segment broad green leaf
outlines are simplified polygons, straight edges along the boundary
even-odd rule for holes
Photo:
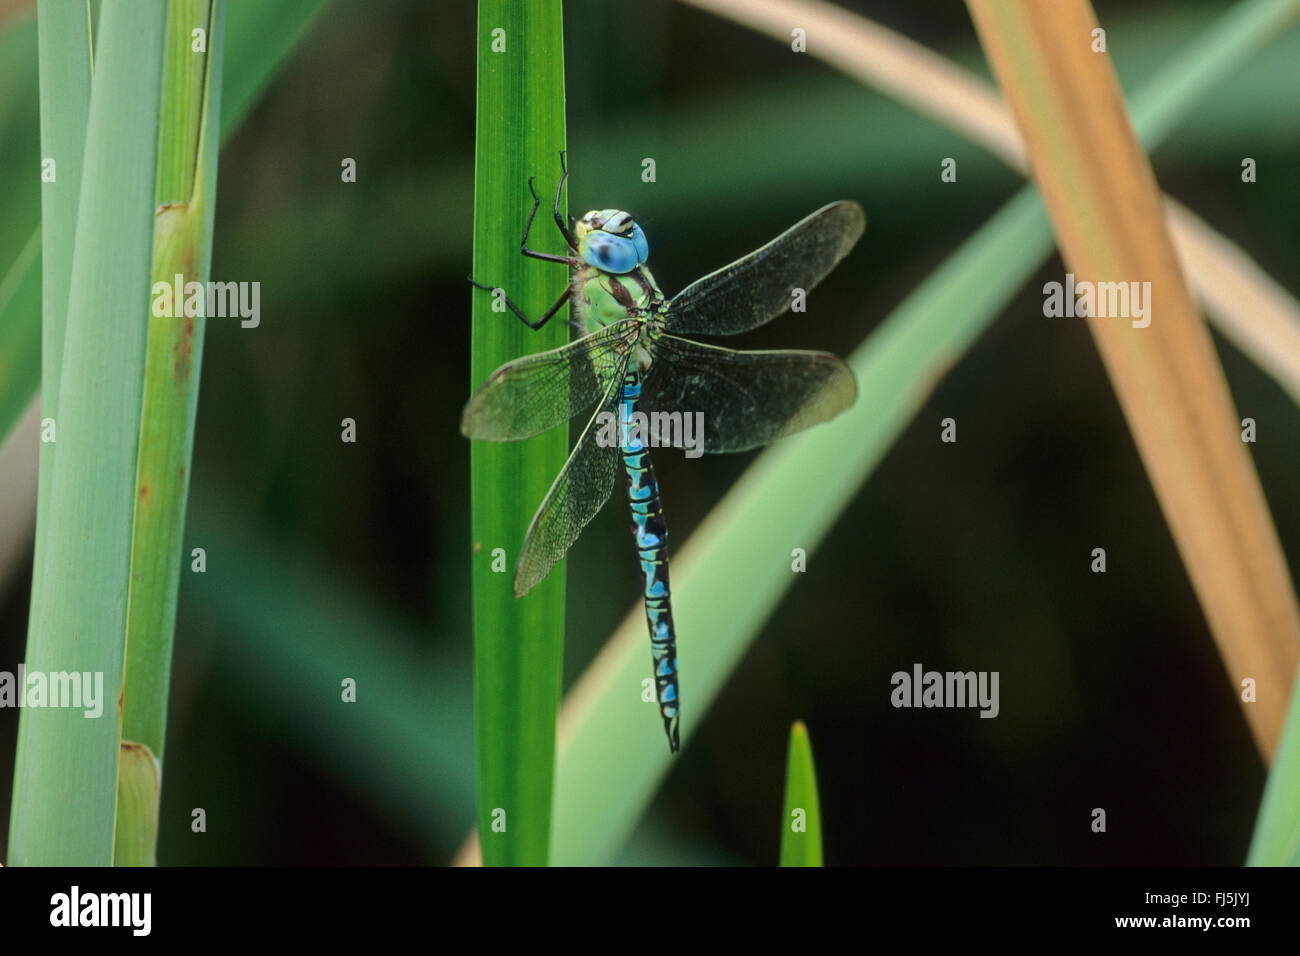
[[[541,865],[547,862],[565,614],[563,563],[524,598],[516,599],[512,591],[513,567],[532,515],[568,456],[567,432],[563,427],[525,442],[508,444],[475,442],[471,451],[471,496],[478,819],[486,864]],[[501,289],[531,317],[540,317],[567,287],[567,271],[562,266],[521,257],[518,242],[531,201],[526,182],[535,175],[541,192],[552,196],[560,175],[560,153],[564,146],[564,62],[560,0],[484,0],[479,5],[473,268],[476,280]],[[564,344],[568,332],[564,314],[535,333],[508,312],[493,311],[491,293],[474,290],[470,380],[465,394],[510,358]],[[564,249],[548,210],[539,213],[529,241],[534,249],[559,255]]]
[[[145,325],[139,317],[148,314],[158,105],[161,86],[163,7],[161,0],[107,4],[101,16],[87,127],[57,412],[57,456],[50,476],[42,559],[34,574],[36,613],[24,661],[29,672],[90,674],[101,716],[88,719],[81,708],[64,707],[25,708],[19,721],[20,748],[11,818],[10,853],[14,863],[104,865],[112,861],[120,728],[117,700],[121,687],[134,482],[145,353]]]

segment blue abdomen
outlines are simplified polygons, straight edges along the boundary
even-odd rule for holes
[[[657,700],[671,748],[675,753],[679,745],[679,703],[675,630],[671,612],[666,528],[654,469],[636,415],[641,389],[639,373],[634,368],[626,373],[618,406],[620,447],[627,483],[631,520],[643,585],[644,602],[651,644]]]

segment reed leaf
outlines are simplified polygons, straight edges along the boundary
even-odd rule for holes
[[[543,865],[547,862],[565,613],[563,563],[524,598],[516,600],[512,587],[514,562],[532,516],[568,455],[567,430],[558,429],[523,443],[506,444],[475,442],[471,451],[471,505],[473,581],[475,714],[479,828],[485,835],[483,859],[489,864]],[[566,288],[567,272],[558,265],[522,258],[518,246],[529,204],[528,177],[536,176],[541,191],[550,195],[558,181],[565,131],[562,14],[559,0],[484,0],[479,5],[473,273],[478,281],[504,290],[530,316],[538,319]],[[494,311],[492,294],[473,291],[471,387],[479,384],[498,366],[521,355],[562,345],[568,336],[564,314],[535,333],[507,311]],[[541,213],[529,241],[536,249],[557,254],[565,251],[547,211]]]
[[[1157,496],[1234,685],[1251,678],[1259,697],[1243,709],[1261,752],[1269,760],[1277,745],[1300,650],[1300,608],[1259,481],[1239,434],[1241,426],[1209,333],[1185,284],[1164,221],[1162,202],[1150,165],[1129,122],[1121,90],[1108,57],[1093,50],[1096,19],[1086,0],[1063,0],[1048,8],[1026,0],[967,0],[982,41],[1025,139],[1035,180],[1049,210],[1064,258],[1079,282],[1142,283],[1148,291],[1146,320],[1091,315],[1087,320]]]
[[[120,723],[116,702],[121,685],[134,484],[145,352],[145,325],[139,318],[147,314],[158,106],[161,85],[163,8],[161,0],[106,3],[101,15],[88,117],[57,412],[57,452],[51,477],[43,558],[34,575],[36,617],[25,659],[28,672],[89,674],[100,690],[97,719],[71,707],[26,708],[19,722],[20,757],[15,778],[10,841],[11,861],[26,864],[108,864],[112,861]]]
[[[25,387],[35,392],[42,379],[50,383],[46,398],[41,403],[41,415],[55,427],[46,437],[57,438],[58,403],[85,140],[92,78],[90,26],[86,6],[73,0],[47,0],[38,6],[38,60],[42,164],[43,169],[42,200],[43,230],[35,232],[5,283],[8,295],[0,287],[0,317],[3,321],[6,359],[28,373],[3,375],[3,422],[17,421],[16,403],[26,403]],[[39,451],[36,536],[33,569],[43,567],[49,523],[49,503],[57,441],[42,441]],[[17,789],[26,758],[26,736],[23,731],[21,719],[15,758],[15,798],[11,804],[10,833],[14,833],[19,821]],[[27,661],[31,659],[39,616],[40,590],[35,570],[29,604]],[[39,263],[40,283],[35,282]],[[32,348],[39,349],[39,363]]]
[[[160,785],[178,588],[182,564],[187,561],[182,548],[207,304],[202,301],[196,315],[186,316],[183,299],[175,299],[173,315],[150,315],[138,455],[123,689],[122,755],[115,864],[153,865],[159,800],[125,799]],[[168,288],[209,279],[216,180],[217,126],[220,110],[225,0],[169,0],[159,137],[152,281]],[[205,31],[207,55],[194,52],[191,39],[193,29]]]
[[[1270,770],[1247,861],[1251,866],[1300,866],[1300,690],[1294,690],[1292,696],[1289,714],[1280,749]]]
[[[231,136],[284,60],[317,17],[327,0],[281,0],[275,3],[238,3],[229,12],[227,30],[234,69],[227,71],[222,99],[221,128],[223,141]],[[61,352],[48,346],[42,349],[42,327],[31,283],[41,284],[40,256],[32,257],[29,250],[41,248],[40,228],[33,228],[22,253],[10,264],[0,285],[0,436],[7,435],[39,385],[36,372],[56,356],[55,367],[61,364]],[[59,63],[69,63],[68,70],[56,70],[55,83],[69,83],[75,78],[78,35],[66,27],[49,35],[68,40],[58,48],[63,52]],[[84,51],[80,58],[85,61],[85,101],[79,109],[42,110],[42,117],[52,116],[72,130],[79,118],[83,137],[89,92],[89,56]],[[55,0],[51,6],[55,13],[84,23],[87,19],[83,0]],[[0,42],[6,44],[23,38],[14,30]],[[25,176],[15,183],[15,189],[25,190],[30,179]],[[50,404],[57,400],[57,387],[48,387]],[[79,162],[69,172],[79,176]],[[18,223],[5,223],[12,230]],[[72,194],[75,214],[76,191]]]
[[[795,721],[791,728],[788,751],[780,861],[781,867],[821,867],[823,862],[822,827],[817,785],[811,745],[807,729],[802,721]]]
[[[104,239],[103,231],[95,240],[74,238],[81,195],[80,181],[91,89],[90,38],[87,5],[79,0],[46,0],[39,5],[42,155],[56,159],[56,181],[43,186],[44,231],[34,231],[27,247],[0,284],[0,422],[7,428],[19,407],[35,392],[38,349],[42,354],[40,373],[45,382],[42,412],[67,442],[64,423],[57,411],[63,360],[63,342],[75,241],[113,246],[117,238]],[[30,714],[25,711],[20,723],[10,830],[13,861],[107,862],[102,855],[105,828],[111,838],[112,800],[104,801],[105,767],[97,762],[83,802],[93,802],[96,816],[84,819],[97,838],[81,856],[72,841],[56,840],[34,857],[30,848],[40,841],[40,833],[52,828],[49,806],[34,814],[29,805],[45,781],[76,774],[78,740],[73,736],[42,751],[42,770],[24,770],[29,739],[52,740],[59,732],[52,729],[47,734],[29,729]],[[221,116],[223,134],[232,133],[276,67],[322,7],[324,0],[295,0],[277,5],[239,4],[232,18],[241,39],[236,88],[240,93],[234,107],[221,108],[219,76],[209,84],[214,88],[210,117]],[[47,650],[53,661],[69,657],[69,648],[52,646],[49,634],[36,638],[41,595],[55,585],[41,587],[47,510],[58,442],[42,442],[41,487],[37,543],[27,666],[33,669]],[[152,701],[147,713],[128,708],[128,727],[139,736],[157,742],[157,754],[161,754],[171,636],[167,638],[166,656],[157,653],[152,667],[135,670],[150,687],[149,693],[131,693],[135,702]],[[194,175],[194,143],[189,143],[190,162],[176,155],[170,178],[158,177],[157,186],[165,192],[175,186],[176,178]],[[213,205],[210,197],[183,229],[170,231],[173,239],[198,225],[205,236],[210,236]],[[154,845],[153,827],[146,822],[133,833],[119,833],[119,847],[150,847]],[[109,110],[131,108],[136,131],[144,128],[141,101],[115,91]],[[205,145],[206,166],[214,172],[206,181],[209,188],[215,181],[214,138],[209,130]],[[125,445],[117,444],[94,459],[119,464]],[[171,590],[163,617],[174,620],[175,583],[161,590]],[[114,168],[98,178],[101,188],[117,189]],[[172,425],[187,420],[192,431],[192,395],[183,415],[172,416]],[[99,212],[99,229],[111,231],[112,213]],[[160,550],[157,554],[161,566],[175,576],[174,560],[169,562]],[[155,765],[140,776],[156,785],[159,768]],[[222,43],[219,29],[209,35],[209,52]],[[140,429],[138,408],[134,426],[116,437],[135,436]],[[46,320],[38,326],[34,319],[38,302],[42,302]],[[140,804],[157,817],[157,796]],[[137,71],[153,69],[151,55],[136,63]],[[103,683],[111,697],[117,684],[106,672]],[[123,757],[124,773],[144,765]],[[120,134],[113,145],[119,157],[127,147]],[[97,659],[110,660],[113,655],[102,647],[96,651]],[[133,141],[128,148],[136,156],[144,147]],[[113,723],[111,714],[99,720],[101,728]],[[147,165],[151,168],[158,144],[154,143]],[[78,361],[87,365],[86,349],[80,350]],[[108,581],[96,581],[96,589],[108,590]],[[148,268],[139,285],[147,291]],[[192,71],[188,80],[192,98],[195,79]],[[151,753],[148,746],[132,750],[136,754]],[[173,524],[171,535],[179,536],[180,524]],[[129,780],[125,792],[138,792]],[[44,240],[44,257],[35,253]],[[105,827],[103,813],[108,812],[110,824]],[[82,462],[88,460],[89,450],[83,449]],[[113,134],[102,132],[105,144]],[[197,135],[197,123],[187,122]],[[94,478],[93,467],[83,475]],[[45,288],[38,293],[38,277]]]
[[[38,6],[39,67],[41,96],[42,192],[40,380],[46,383],[47,396],[42,402],[42,417],[56,425],[78,208],[81,195],[83,160],[92,76],[91,51],[92,42],[87,7],[76,0],[48,0]],[[39,452],[37,530],[34,567],[42,566],[48,505],[57,441],[43,441]],[[39,618],[36,602],[38,589],[33,586],[29,628]],[[47,173],[54,181],[45,183]]]

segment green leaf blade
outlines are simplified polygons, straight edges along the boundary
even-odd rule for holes
[[[35,573],[37,620],[26,654],[28,672],[90,674],[103,690],[98,718],[71,707],[25,708],[18,731],[24,756],[16,773],[10,844],[14,863],[106,865],[112,861],[120,727],[117,705],[121,684],[135,466],[142,386],[148,303],[158,99],[161,89],[163,8],[161,0],[112,5],[103,11],[86,133],[85,165],[78,208],[57,423],[58,453],[50,480],[50,504],[42,564]]]
[[[788,754],[780,861],[781,867],[819,867],[823,865],[823,853],[821,819],[816,777],[811,745],[806,726],[800,721],[795,721],[791,728]]]
[[[183,542],[207,305],[203,302],[195,316],[184,315],[183,301],[173,301],[174,315],[149,315],[137,468],[123,686],[122,773],[130,772],[143,749],[161,774],[177,604],[182,565],[187,562]],[[169,4],[159,135],[157,197],[185,197],[156,209],[151,280],[171,288],[178,274],[182,285],[209,280],[216,185],[216,153],[220,108],[225,0],[174,0]],[[152,865],[155,859],[158,801],[130,800],[125,778],[119,787],[118,834],[129,833],[134,838],[118,840],[117,865]],[[207,37],[207,55],[192,50],[192,30],[201,28]]]
[[[1265,789],[1247,861],[1249,866],[1300,866],[1300,681],[1292,694],[1287,720]]]
[[[474,678],[479,830],[483,861],[490,865],[544,865],[548,860],[555,743],[565,619],[565,583],[562,563],[523,599],[514,598],[511,572],[532,515],[568,456],[567,429],[560,428],[522,443],[474,443],[471,450],[471,516],[473,543]],[[485,0],[479,5],[473,273],[478,282],[502,288],[532,318],[540,317],[565,289],[569,277],[562,266],[521,257],[518,243],[529,207],[528,178],[536,175],[540,194],[553,195],[564,145],[564,71],[562,18],[559,0]],[[564,344],[569,331],[562,314],[535,333],[510,313],[493,311],[491,294],[473,289],[471,389],[507,360]],[[558,255],[564,250],[548,209],[539,212],[529,240],[531,247]]]

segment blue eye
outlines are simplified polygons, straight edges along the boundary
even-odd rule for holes
[[[634,240],[610,235],[605,233],[595,233],[586,241],[583,256],[588,263],[603,271],[618,274],[630,272],[638,265],[638,252]]]
[[[640,263],[644,263],[648,258],[648,244],[645,236],[639,225],[633,223],[633,228],[632,241],[635,247]]]

